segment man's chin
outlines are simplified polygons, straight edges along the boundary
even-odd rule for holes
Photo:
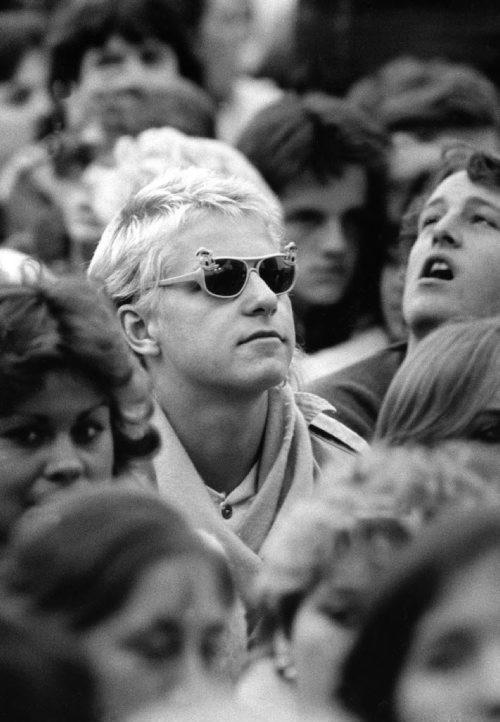
[[[268,390],[283,383],[287,379],[288,368],[286,369],[281,365],[272,365],[270,364],[265,367],[257,368],[248,371],[246,378],[239,383],[238,387],[241,392],[246,392],[252,395],[266,392]]]
[[[448,306],[436,304],[425,308],[420,307],[407,314],[407,324],[412,335],[416,338],[421,339],[433,330],[445,323],[460,319],[461,317],[456,308],[451,308]]]

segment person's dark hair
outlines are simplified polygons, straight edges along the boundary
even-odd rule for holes
[[[97,697],[96,684],[88,663],[73,637],[37,618],[16,617],[2,609],[0,613],[0,692],[2,722],[95,722],[97,718]]]
[[[168,0],[169,4],[178,12],[184,23],[191,33],[196,34],[208,5],[209,0]]]
[[[279,196],[286,190],[287,186],[306,172],[310,172],[321,184],[341,175],[347,164],[358,164],[366,168],[369,180],[373,182],[373,191],[378,185],[377,198],[385,186],[388,140],[381,128],[362,112],[342,99],[320,93],[309,93],[302,96],[291,92],[266,107],[250,120],[237,141],[237,146],[259,170],[274,192]]]
[[[43,13],[27,10],[0,11],[0,82],[8,81],[13,76],[26,51],[43,47],[46,28],[46,19]]]
[[[72,0],[64,5],[53,16],[51,20],[52,29],[48,40],[51,53],[50,85],[52,89],[57,88],[66,89],[73,83],[78,81],[84,56],[89,49],[102,47],[112,35],[116,34],[132,43],[137,43],[146,38],[155,38],[171,47],[178,57],[180,74],[197,84],[201,84],[201,69],[188,41],[185,28],[180,18],[167,0]]]
[[[345,660],[337,696],[347,709],[363,722],[398,722],[394,706],[394,695],[417,624],[424,614],[438,599],[446,583],[454,574],[494,549],[500,549],[500,506],[488,509],[455,512],[427,527],[416,542],[398,558],[398,562],[386,578],[381,589],[375,597],[356,642]]]
[[[214,570],[221,598],[228,607],[234,602],[234,591],[229,569],[222,554],[215,551],[192,530],[179,512],[152,494],[116,488],[101,489],[69,494],[48,506],[46,512],[30,524],[20,525],[8,549],[2,581],[6,593],[25,600],[30,612],[42,614],[57,614],[75,634],[92,628],[111,616],[120,609],[140,577],[148,567],[160,561],[190,556],[201,559]]]
[[[45,56],[47,49],[46,45],[47,17],[45,13],[39,10],[20,9],[0,10],[0,84],[11,81],[25,57],[31,52],[37,51]],[[40,140],[51,134],[57,121],[56,114],[56,106],[55,108],[39,118],[34,129],[34,140]],[[25,89],[16,87],[11,95],[11,101],[19,100],[23,102],[25,94]]]
[[[362,78],[352,85],[347,94],[348,99],[376,119],[388,130],[410,132],[424,140],[447,129],[492,127],[500,131],[500,97],[494,84],[481,72],[471,65],[453,62],[442,58],[423,59],[410,56],[402,56],[393,59],[383,65],[373,74]]]
[[[418,235],[418,224],[419,218],[425,204],[433,192],[445,179],[457,172],[465,170],[469,178],[473,182],[500,193],[500,155],[495,155],[478,150],[464,143],[449,144],[443,151],[440,165],[426,182],[421,192],[410,204],[402,219],[399,237],[399,243],[403,257],[407,256]]]
[[[377,421],[374,437],[389,445],[420,444],[432,445],[448,439],[467,439],[500,444],[500,421],[486,415],[489,403],[500,387],[500,318],[492,318],[456,321],[442,325],[427,335],[405,359],[393,378],[384,398]],[[480,414],[486,414],[484,420],[480,419]]]
[[[336,307],[336,318],[331,320],[330,326],[339,328],[338,337],[323,345],[331,345],[345,339],[341,327],[352,329],[361,315],[366,314],[379,320],[379,283],[380,269],[385,256],[385,246],[387,235],[386,199],[387,181],[388,138],[383,130],[367,116],[343,99],[316,92],[308,93],[302,96],[289,91],[280,99],[267,106],[251,119],[238,139],[236,146],[251,161],[278,196],[283,195],[289,185],[306,173],[310,173],[321,185],[341,176],[347,165],[357,165],[365,170],[367,181],[365,220],[358,268],[345,298]]]
[[[114,473],[118,474],[126,469],[131,461],[149,456],[159,447],[159,434],[150,422],[153,411],[149,382],[144,371],[126,343],[110,301],[96,285],[84,279],[69,277],[29,283],[0,285],[0,416],[14,413],[17,404],[43,388],[43,373],[57,369],[75,369],[90,379],[109,401],[114,447]]]

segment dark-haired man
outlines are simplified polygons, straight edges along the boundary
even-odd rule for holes
[[[314,352],[345,341],[354,333],[375,325],[379,318],[379,275],[385,237],[385,167],[387,142],[384,133],[363,114],[344,100],[317,93],[301,96],[290,93],[263,110],[249,122],[236,145],[257,168],[280,199],[284,212],[287,238],[297,244],[300,255],[300,266],[292,300],[299,340],[307,352]]]

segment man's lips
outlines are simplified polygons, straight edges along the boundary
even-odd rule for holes
[[[246,337],[238,343],[243,344],[256,340],[267,339],[276,339],[283,342],[284,338],[276,331],[258,331]]]
[[[434,255],[426,259],[421,269],[419,280],[428,280],[451,281],[455,275],[455,269],[450,259],[441,255]]]

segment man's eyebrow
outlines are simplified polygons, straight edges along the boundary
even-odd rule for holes
[[[426,201],[422,209],[422,212],[430,208],[434,208],[434,207],[443,205],[445,203],[445,199],[440,197],[437,197],[432,200]]]
[[[467,199],[464,205],[467,210],[471,206],[476,206],[480,205],[487,206],[497,211],[500,211],[500,191],[499,193],[498,204],[492,200],[484,198],[483,196],[472,196]],[[441,197],[437,197],[425,203],[423,207],[422,211],[442,205],[446,203],[446,199]]]
[[[492,200],[486,199],[481,196],[472,196],[468,198],[466,202],[465,207],[481,205],[489,207],[496,211],[500,211],[500,191],[499,193],[498,203]]]

